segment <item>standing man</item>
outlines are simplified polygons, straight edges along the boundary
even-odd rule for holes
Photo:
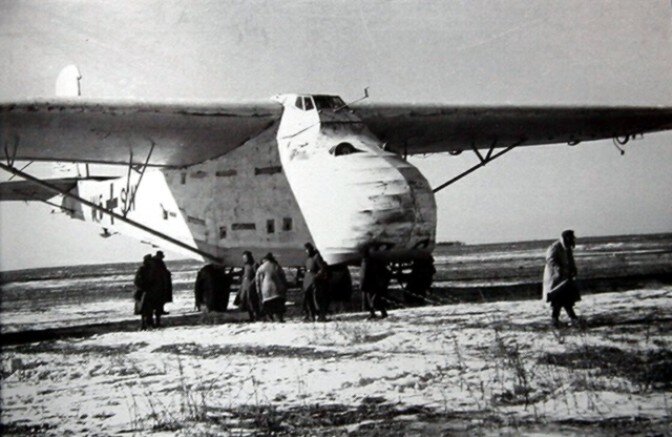
[[[303,307],[308,319],[315,321],[316,315],[318,321],[326,321],[326,314],[329,303],[329,272],[328,267],[315,247],[309,242],[304,245],[308,257],[307,258],[305,264],[306,269],[303,281],[304,300]]]
[[[156,298],[152,281],[152,254],[146,254],[143,259],[143,263],[137,271],[134,280],[134,284],[137,288],[134,296],[135,300],[135,315],[141,315],[141,329],[144,330],[154,325],[152,312]]]
[[[285,305],[287,289],[287,283],[284,271],[272,254],[268,253],[262,260],[262,264],[257,270],[255,276],[256,288],[260,295],[263,314],[269,317],[272,322],[276,316],[279,322],[284,322]]]
[[[391,277],[390,271],[382,260],[374,258],[370,256],[370,249],[367,248],[361,262],[360,273],[360,288],[364,302],[364,309],[370,312],[370,319],[377,319],[375,311],[379,310],[381,314],[381,318],[385,318],[388,316],[385,302],[387,291]]]
[[[154,263],[153,275],[154,285],[157,289],[159,296],[159,300],[155,311],[157,320],[157,325],[160,325],[160,316],[169,313],[164,310],[164,304],[173,301],[172,291],[172,276],[165,263],[163,260],[165,257],[163,251],[157,251],[153,259]]]
[[[550,303],[552,308],[552,321],[554,326],[560,326],[559,317],[561,309],[564,308],[567,314],[570,318],[573,324],[578,323],[578,318],[573,309],[574,304],[580,300],[580,294],[575,282],[577,271],[574,259],[573,252],[575,245],[575,236],[573,230],[566,230],[562,232],[560,240],[553,243],[548,249],[546,253],[546,261],[543,280],[543,300]]]
[[[260,302],[255,279],[256,272],[259,266],[256,263],[252,254],[249,250],[248,251],[243,252],[243,269],[241,277],[241,284],[239,290],[240,307],[244,309],[248,312],[250,321],[260,320],[261,315]]]

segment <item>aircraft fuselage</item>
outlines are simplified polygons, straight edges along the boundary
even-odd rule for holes
[[[139,222],[153,222],[153,227],[169,235],[180,235],[201,250],[217,256],[224,265],[239,265],[242,251],[250,250],[258,257],[272,251],[283,265],[301,265],[305,257],[303,246],[306,241],[315,244],[328,264],[358,264],[366,247],[375,256],[394,261],[408,261],[429,256],[435,244],[436,208],[433,194],[426,180],[416,168],[397,155],[384,150],[381,143],[354,114],[349,111],[337,96],[282,95],[275,98],[284,108],[282,119],[226,155],[181,169],[148,170],[145,180],[137,187],[132,210],[127,213]],[[114,182],[87,182],[79,189],[92,199],[99,190],[102,198],[112,198],[117,192],[128,197],[125,178]],[[119,227],[92,211],[83,211],[84,218],[124,233]],[[108,205],[114,209],[129,202]]]

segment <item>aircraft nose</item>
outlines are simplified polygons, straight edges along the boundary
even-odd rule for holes
[[[390,258],[396,259],[410,258],[416,255],[418,251],[431,251],[434,244],[436,220],[436,207],[434,197],[430,187],[426,180],[416,168],[398,159],[388,159],[376,171],[360,174],[360,181],[352,188],[359,205],[352,214],[350,221],[351,236],[348,246],[357,247],[361,253],[365,247],[369,246]]]
[[[390,259],[411,259],[420,253],[427,254],[433,249],[436,223],[436,208],[433,194],[426,180],[416,168],[392,154],[356,153],[321,162],[325,164],[304,173],[302,178],[295,178],[292,187],[314,241],[328,264],[335,264],[358,261],[365,248],[369,247]]]

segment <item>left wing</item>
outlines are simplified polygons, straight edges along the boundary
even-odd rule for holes
[[[629,107],[625,106],[603,107],[575,106],[568,107],[470,106],[388,104],[355,105],[351,107],[372,132],[387,144],[387,148],[400,153],[415,154],[443,152],[457,152],[474,147],[480,149],[507,147],[513,145],[534,145],[558,143],[575,144],[579,142],[636,135],[641,133],[672,129],[672,107]]]
[[[6,160],[33,160],[125,164],[144,164],[151,153],[148,165],[158,166],[181,167],[190,165],[225,154],[261,132],[281,117],[282,108],[275,103],[255,104],[205,104],[165,103],[161,104],[131,101],[125,102],[78,99],[0,103],[0,152]]]

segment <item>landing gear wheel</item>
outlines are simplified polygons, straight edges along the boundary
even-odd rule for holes
[[[406,304],[410,306],[419,306],[427,303],[426,297],[432,285],[434,272],[436,272],[432,258],[418,259],[414,260],[410,274],[408,274],[406,283],[404,289],[404,299]]]

